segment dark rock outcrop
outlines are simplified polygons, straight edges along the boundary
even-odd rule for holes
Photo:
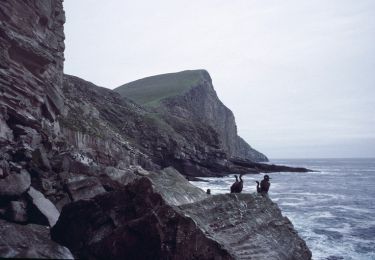
[[[153,191],[151,182],[147,178],[142,178],[133,184],[120,191],[116,191],[100,195],[90,200],[75,202],[64,207],[61,217],[52,230],[52,238],[62,244],[66,245],[78,258],[107,259],[231,259],[230,255],[215,241],[206,236],[203,231],[198,228],[192,219],[183,215],[177,208],[167,205],[160,195]]]
[[[147,178],[142,178],[120,191],[112,192],[97,196],[91,200],[75,202],[64,207],[61,217],[52,230],[52,236],[55,240],[71,249],[78,258],[143,259],[300,259],[311,259],[311,253],[302,239],[298,237],[290,221],[281,215],[279,208],[266,197],[247,194],[213,196],[198,202],[177,207],[168,205],[159,194],[153,190],[151,182]]]
[[[73,259],[74,257],[67,248],[62,246],[51,240],[49,229],[44,226],[32,224],[24,225],[11,223],[0,219],[0,258],[20,258],[35,259],[39,258],[56,259]]]

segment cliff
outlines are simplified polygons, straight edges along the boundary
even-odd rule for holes
[[[76,256],[97,255],[111,245],[117,247],[113,254],[137,250],[139,241],[149,241],[148,246],[159,256],[175,256],[181,254],[188,256],[206,255],[225,259],[237,257],[223,247],[224,243],[218,239],[212,239],[203,226],[195,224],[199,219],[188,215],[183,207],[211,199],[203,191],[191,185],[180,172],[187,176],[219,176],[229,172],[268,171],[270,166],[243,159],[229,158],[226,150],[218,144],[221,137],[210,124],[187,124],[169,113],[164,116],[121,96],[117,93],[72,76],[63,75],[63,61],[64,39],[63,26],[65,19],[61,1],[14,1],[0,1],[0,189],[0,257],[37,258],[73,258],[70,248]],[[80,219],[81,226],[71,229],[71,223],[65,219],[66,214],[74,216],[83,215],[92,218],[93,222]],[[205,241],[197,252],[189,235],[184,237],[185,231],[194,233],[199,241]],[[55,226],[53,236],[59,242],[68,245],[69,249],[51,240],[49,229]],[[71,242],[65,242],[64,237],[75,230],[83,232],[70,237]],[[232,204],[234,210],[237,206],[231,202],[237,198],[228,196],[229,200],[223,200],[224,205]],[[298,235],[292,232],[293,243],[300,243]],[[282,235],[278,229],[269,229],[274,236]],[[127,244],[106,244],[112,241],[120,241],[127,240]],[[160,241],[172,248],[160,249]],[[133,234],[132,227],[142,228],[137,234]],[[271,214],[276,219],[280,218],[276,210]],[[251,207],[261,207],[260,200]],[[140,251],[145,259],[148,252]],[[142,229],[144,223],[151,229]],[[90,235],[81,239],[82,233]],[[283,223],[290,229],[289,223]]]
[[[192,70],[166,74],[149,77],[125,84],[114,90],[119,93],[124,97],[131,99],[142,106],[154,108],[159,113],[161,117],[169,118],[168,122],[172,128],[178,128],[173,124],[177,121],[182,122],[187,125],[193,125],[195,124],[206,125],[217,134],[218,140],[218,146],[224,150],[229,158],[238,157],[236,158],[247,159],[255,162],[264,161],[268,161],[267,157],[255,150],[237,135],[237,128],[234,116],[231,110],[226,107],[219,99],[213,87],[211,78],[207,71],[203,70]]]

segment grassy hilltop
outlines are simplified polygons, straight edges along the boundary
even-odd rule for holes
[[[196,85],[209,74],[204,70],[188,70],[180,72],[164,74],[160,75],[152,76],[137,80],[123,85],[113,90],[141,105],[157,107],[160,101],[166,98],[182,94],[189,90]]]

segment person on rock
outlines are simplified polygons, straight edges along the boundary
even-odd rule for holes
[[[267,195],[270,187],[270,183],[269,181],[271,178],[267,175],[265,175],[263,180],[262,180],[259,185],[259,183],[260,182],[256,181],[257,185],[257,192],[262,194],[263,195]]]

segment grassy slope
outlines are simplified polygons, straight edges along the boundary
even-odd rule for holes
[[[158,106],[159,102],[165,98],[181,94],[187,91],[192,87],[196,86],[204,77],[206,71],[202,70],[189,70],[180,72],[164,74],[148,77],[125,84],[113,90],[141,105],[154,106]]]

